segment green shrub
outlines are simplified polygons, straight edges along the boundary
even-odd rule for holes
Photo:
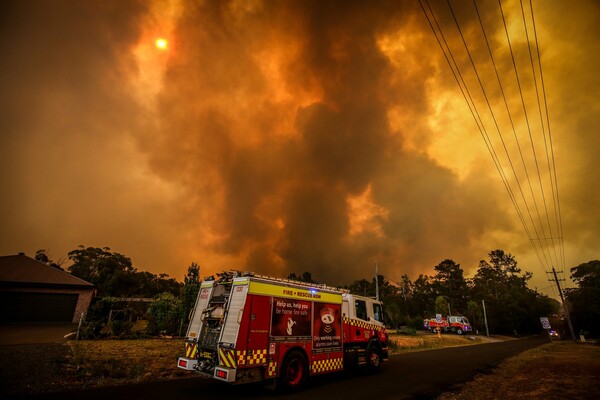
[[[177,334],[182,320],[181,315],[182,309],[181,304],[181,300],[170,293],[166,292],[159,295],[154,303],[148,308],[148,319],[147,332],[152,335],[156,335],[160,333],[171,334]]]

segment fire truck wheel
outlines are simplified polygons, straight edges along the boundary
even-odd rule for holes
[[[456,332],[458,335],[462,335],[463,333],[462,329],[461,328],[457,328]]]
[[[367,361],[366,368],[367,372],[372,373],[378,372],[381,367],[381,353],[379,347],[376,343],[372,343],[367,347],[366,354],[366,363]]]
[[[283,363],[280,371],[279,380],[280,388],[284,391],[298,391],[305,386],[308,376],[308,364],[305,356],[299,351],[291,351],[286,357]]]

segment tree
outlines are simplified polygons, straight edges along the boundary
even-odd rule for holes
[[[460,310],[464,310],[466,307],[466,300],[468,296],[468,286],[464,276],[464,272],[459,264],[450,259],[446,259],[436,266],[434,268],[436,273],[433,277],[432,287],[435,293],[438,295],[444,296],[450,303],[451,307],[454,311],[454,314],[460,314]]]
[[[47,250],[43,249],[40,249],[36,251],[35,258],[38,261],[42,263],[47,264],[50,262],[49,256],[47,254]]]
[[[566,290],[567,299],[571,303],[572,309],[571,316],[573,323],[577,330],[585,332],[584,335],[600,338],[600,260],[593,260],[571,268],[571,278],[578,287]]]
[[[483,318],[482,315],[482,311],[480,307],[478,302],[471,300],[467,301],[467,315],[474,329],[478,329],[482,325],[481,322]]]
[[[124,294],[129,295],[128,287],[131,288],[131,281],[122,282],[127,279],[127,274],[135,271],[130,258],[115,252],[111,252],[109,247],[100,248],[88,247],[86,248],[81,245],[77,249],[68,253],[68,258],[74,262],[69,268],[72,274],[93,284],[97,287],[100,295],[107,296],[118,296]],[[121,292],[124,289],[126,293]]]
[[[435,311],[435,297],[433,293],[432,285],[428,276],[426,275],[420,274],[418,278],[414,281],[413,288],[413,295],[411,301],[411,305],[410,312],[413,317],[422,317],[429,316]]]
[[[548,301],[547,297],[541,295],[527,286],[527,283],[533,274],[526,272],[522,273],[514,256],[501,250],[495,250],[489,253],[489,261],[481,260],[477,271],[472,281],[471,299],[485,300],[489,328],[491,332],[516,334],[525,333],[535,333],[541,331],[541,327],[538,317],[550,315],[553,310],[553,303]]]
[[[194,306],[200,287],[200,268],[198,264],[194,262],[188,267],[187,275],[184,278],[183,294],[182,299],[182,316],[186,321],[190,311]]]
[[[449,315],[448,301],[442,296],[437,296],[435,302],[435,312],[436,314]]]
[[[61,265],[64,262],[61,260],[57,263],[50,259],[50,257],[48,254],[48,250],[42,249],[38,249],[40,250],[37,250],[34,258],[38,261],[45,264],[62,271],[64,271],[64,270]]]
[[[304,271],[306,272],[304,272],[300,274],[292,273],[288,275],[287,279],[303,282],[310,283],[318,283],[317,281],[313,280],[312,275],[310,272]]]
[[[155,275],[148,272],[140,272],[133,266],[130,258],[112,251],[107,247],[101,248],[80,246],[75,250],[69,252],[68,257],[74,263],[68,268],[72,274],[95,285],[100,296],[128,297],[154,297],[163,292],[168,292],[179,297],[181,284],[166,274]]]
[[[359,279],[361,280],[356,280],[351,283],[347,288],[351,293],[367,297],[375,296],[375,287],[368,280],[364,279]]]

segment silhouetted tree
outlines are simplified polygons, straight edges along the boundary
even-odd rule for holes
[[[555,304],[546,297],[529,288],[526,283],[531,279],[532,274],[528,272],[522,273],[514,256],[501,250],[495,250],[489,253],[489,262],[484,260],[480,261],[478,270],[472,281],[471,299],[479,301],[485,299],[489,328],[491,332],[520,334],[521,333],[536,333],[542,329],[539,319],[540,316],[548,316],[555,312],[554,308]]]
[[[469,288],[464,277],[464,272],[459,264],[450,259],[446,259],[434,267],[436,273],[432,278],[432,289],[436,295],[443,296],[450,304],[452,310],[455,315],[459,315],[463,313],[466,308],[466,304],[469,293]]]
[[[200,287],[200,268],[198,264],[193,262],[188,268],[187,274],[184,278],[184,282],[182,300],[182,316],[186,322],[189,315],[190,310],[194,307],[198,294]]]
[[[310,272],[304,271],[306,272],[304,272],[300,274],[292,273],[288,275],[287,279],[303,282],[310,283],[318,283],[317,281],[313,280],[312,275]]]
[[[101,248],[80,246],[76,249],[68,253],[69,259],[74,263],[68,268],[73,275],[79,277],[97,286],[99,296],[128,297],[156,297],[159,293],[168,292],[175,296],[179,296],[181,284],[166,274],[155,275],[148,272],[139,272],[133,266],[130,258],[118,253],[110,251],[108,247]]]
[[[38,261],[45,264],[62,271],[64,271],[64,270],[61,265],[63,263],[60,259],[58,263],[51,260],[48,254],[48,251],[44,249],[40,249],[38,250],[37,250],[34,258]]]
[[[600,260],[593,260],[571,268],[571,278],[578,287],[566,290],[567,299],[571,303],[572,309],[571,315],[574,326],[577,332],[583,331],[584,335],[592,337],[600,337]]]

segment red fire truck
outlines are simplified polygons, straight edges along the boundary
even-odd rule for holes
[[[425,319],[423,324],[424,328],[432,331],[437,331],[438,327],[441,332],[446,332],[450,331],[461,335],[464,333],[472,331],[472,328],[467,318],[463,316],[448,316],[447,318],[445,317]]]
[[[355,295],[333,287],[262,276],[250,273],[229,272],[218,275],[218,279],[202,282],[185,340],[186,355],[178,359],[178,367],[226,382],[236,384],[260,381],[285,390],[296,390],[304,386],[309,376],[344,370],[352,366],[361,366],[370,371],[377,371],[388,357],[387,336],[383,321],[382,303],[374,299]]]

